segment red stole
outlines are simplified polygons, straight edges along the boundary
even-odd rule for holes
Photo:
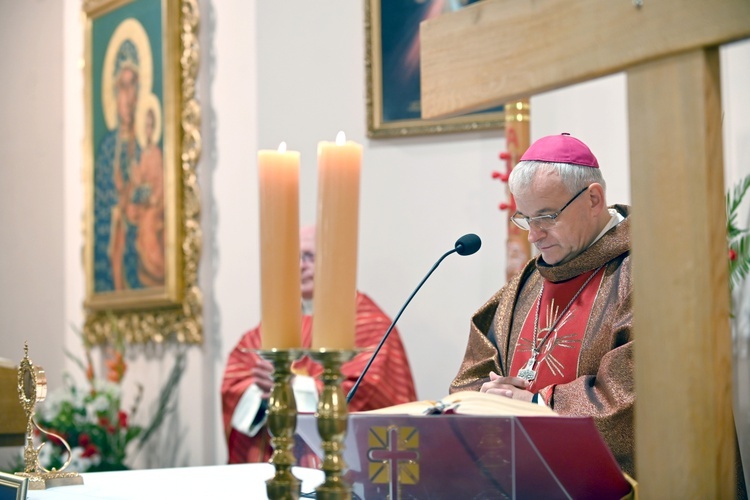
[[[542,296],[537,298],[527,316],[514,349],[510,372],[510,376],[517,376],[518,372],[527,364],[532,354],[532,347],[536,346],[539,351],[535,365],[536,376],[529,387],[530,391],[536,393],[541,389],[556,384],[567,383],[577,378],[579,359],[586,328],[603,275],[600,268],[582,274],[567,281],[555,283],[544,280]],[[566,307],[578,292],[578,295],[565,312]],[[535,335],[535,326],[538,311],[538,330]],[[598,273],[587,284],[586,282],[594,273]],[[554,324],[554,329],[550,334],[550,329]]]

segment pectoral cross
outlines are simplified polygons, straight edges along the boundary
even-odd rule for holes
[[[539,351],[535,349],[532,349],[532,354],[530,358],[524,366],[518,372],[517,376],[530,382],[534,380],[537,373],[534,369]]]

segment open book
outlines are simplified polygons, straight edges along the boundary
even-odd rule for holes
[[[534,403],[516,400],[501,396],[473,391],[461,391],[449,395],[438,401],[431,400],[415,401],[369,411],[353,412],[355,414],[406,414],[411,415],[454,414],[513,416],[557,416],[556,412],[545,406]]]

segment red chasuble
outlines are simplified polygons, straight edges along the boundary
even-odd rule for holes
[[[533,376],[529,390],[535,393],[545,389],[541,394],[547,402],[554,385],[567,383],[577,378],[582,342],[596,296],[602,279],[603,273],[600,268],[582,274],[569,280],[555,283],[545,279],[540,295],[533,304],[525,320],[513,353],[510,375],[528,379]],[[530,363],[535,349],[538,353]]]
[[[260,357],[252,350],[261,348],[260,327],[245,333],[228,358],[221,389],[224,427],[228,445],[229,463],[262,462],[270,459],[272,452],[269,435],[265,427],[252,437],[240,432],[231,425],[232,416],[240,399],[249,386],[255,382],[252,372]],[[363,380],[348,407],[349,411],[370,410],[416,400],[414,383],[408,360],[397,329],[394,328]],[[356,302],[357,310],[355,336],[355,347],[365,349],[350,361],[342,365],[343,380],[342,385],[343,393],[347,394],[361,373],[391,322],[390,318],[366,295],[358,292]],[[292,364],[292,373],[315,377],[318,381],[318,389],[323,388],[319,378],[322,373],[322,366],[305,356]],[[312,467],[318,466],[315,455],[302,442],[298,442],[295,452],[299,459],[298,465]],[[302,343],[305,348],[311,347],[312,317],[303,315],[302,326]]]

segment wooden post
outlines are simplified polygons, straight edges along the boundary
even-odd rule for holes
[[[718,47],[662,59],[628,70],[629,116],[643,118],[630,120],[631,187],[633,207],[633,265],[636,378],[636,426],[637,476],[643,498],[733,498],[735,493],[734,470],[734,431],[732,409],[732,358],[723,170],[719,60]]]

